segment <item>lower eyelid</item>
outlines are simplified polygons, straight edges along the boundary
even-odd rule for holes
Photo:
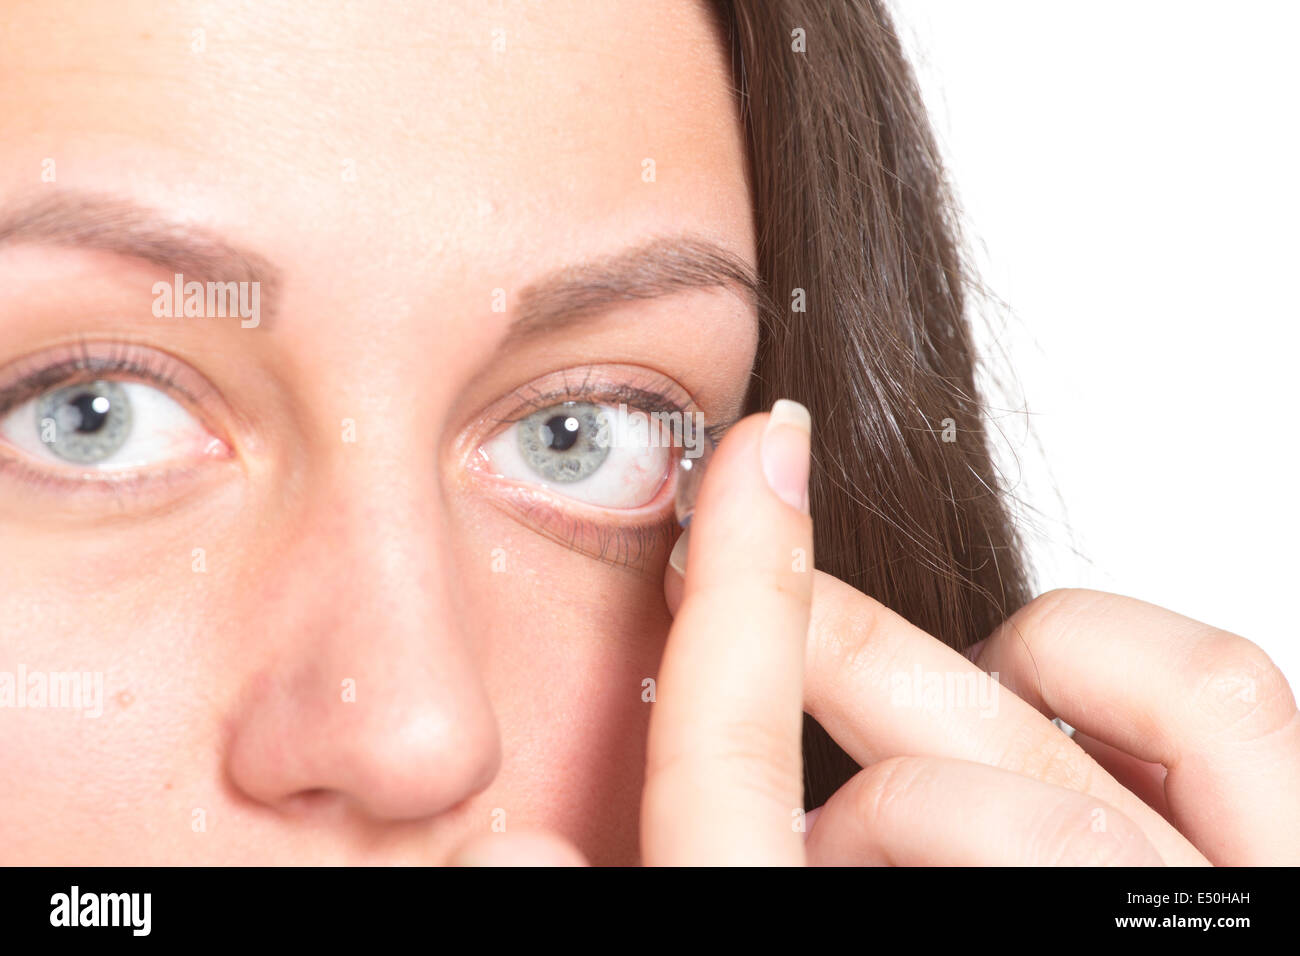
[[[7,440],[0,438],[0,478],[6,485],[0,493],[0,511],[9,511],[21,521],[25,507],[46,520],[64,515],[69,521],[117,517],[142,519],[178,506],[191,497],[196,500],[208,490],[242,472],[239,458],[230,443],[216,436],[196,417],[197,426],[189,445],[164,461],[127,466],[100,468],[36,457]],[[30,500],[40,499],[39,511],[30,510]]]
[[[630,508],[611,508],[570,497],[541,485],[495,474],[486,468],[470,465],[469,470],[473,484],[487,489],[492,496],[507,499],[516,509],[546,505],[561,511],[572,512],[576,518],[606,525],[643,526],[656,522],[663,515],[671,516],[673,504],[672,489],[675,469],[670,468],[662,483],[651,500],[642,505]]]
[[[72,522],[124,520],[132,523],[169,512],[190,502],[208,501],[211,492],[241,474],[237,457],[231,455],[221,459],[167,470],[107,472],[83,478],[36,466],[5,451],[0,451],[0,481],[4,481],[4,490],[0,495],[0,519],[21,521],[37,516],[43,525],[55,520]]]
[[[614,566],[634,571],[658,570],[657,560],[665,555],[675,536],[676,528],[671,509],[643,514],[640,523],[605,523],[574,514],[553,502],[545,494],[527,494],[533,489],[519,488],[523,494],[495,496],[491,500],[492,505],[532,530],[569,549]]]

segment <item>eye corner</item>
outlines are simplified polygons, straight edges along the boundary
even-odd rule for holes
[[[203,463],[234,458],[234,443],[197,396],[215,390],[200,373],[169,354],[133,342],[83,341],[63,344],[12,363],[0,372],[0,395],[5,396],[0,412],[0,437],[5,464],[19,466],[21,475],[41,487],[62,483],[64,488],[142,489],[164,474],[171,480]]]

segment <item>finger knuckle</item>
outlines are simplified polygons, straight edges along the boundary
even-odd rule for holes
[[[720,724],[713,733],[709,756],[725,773],[727,779],[739,786],[764,795],[786,797],[789,791],[801,781],[801,759],[797,735],[771,721],[759,720],[731,720]]]
[[[869,829],[888,825],[888,818],[908,804],[933,778],[934,768],[931,762],[914,756],[895,756],[874,764],[860,772],[854,795],[854,811],[857,819]]]
[[[857,678],[874,673],[896,650],[888,640],[883,638],[880,623],[882,609],[873,600],[867,599],[857,603],[851,613],[839,612],[819,620],[815,650],[824,668],[846,682],[852,682]]]
[[[797,742],[792,746],[788,739],[789,735],[759,721],[736,720],[717,724],[686,746],[650,748],[647,759],[644,787],[647,800],[665,793],[700,792],[720,785],[735,793],[753,794],[784,806],[799,806],[803,767]]]
[[[1025,641],[1033,652],[1042,652],[1060,636],[1070,633],[1079,617],[1086,614],[1107,596],[1100,592],[1074,588],[1058,588],[1040,594],[1013,614],[1004,626],[1014,631],[1019,638]]]
[[[1258,738],[1279,730],[1296,718],[1296,701],[1292,690],[1283,673],[1262,649],[1247,639],[1226,631],[1210,630],[1197,641],[1187,663],[1188,700],[1193,719],[1210,732],[1228,734],[1241,740]]]
[[[746,615],[761,617],[767,613],[792,614],[806,618],[810,612],[811,590],[806,580],[801,580],[797,573],[769,567],[756,567],[738,575],[715,579],[697,587],[688,593],[685,600],[692,602],[701,602],[743,609]]]
[[[1070,738],[1049,724],[1021,730],[994,763],[997,766],[1063,789],[1079,792],[1088,792],[1095,780],[1095,765],[1090,757]]]
[[[1071,795],[1059,801],[1045,814],[1031,837],[1038,844],[1033,856],[1048,865],[1089,867],[1108,866],[1129,866],[1152,861],[1153,853],[1144,835],[1134,823],[1114,808],[1090,804]]]

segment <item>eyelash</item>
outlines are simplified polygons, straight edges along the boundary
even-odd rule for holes
[[[181,383],[180,363],[164,353],[140,349],[129,343],[77,341],[72,354],[54,361],[36,360],[34,367],[9,373],[10,383],[0,387],[0,419],[22,403],[55,388],[69,386],[103,377],[125,377],[156,386],[183,399],[193,412],[201,398]],[[674,538],[675,525],[669,517],[640,525],[615,526],[571,513],[572,509],[548,499],[536,500],[516,507],[539,533],[571,550],[579,551],[615,567],[638,570]],[[597,367],[564,371],[560,387],[545,390],[534,385],[524,386],[506,400],[516,403],[511,416],[492,420],[501,428],[522,421],[534,412],[563,402],[580,401],[623,404],[644,412],[685,413],[690,410],[688,402],[658,385],[663,376],[646,371],[644,379],[610,383],[599,378]],[[120,493],[166,476],[75,479],[78,489],[96,485],[110,491],[121,505]],[[19,468],[21,477],[38,487],[67,484],[70,479],[38,470],[0,454],[0,468]],[[732,423],[726,422],[704,427],[708,437],[716,443]],[[570,374],[582,375],[580,380],[570,383]]]
[[[585,554],[611,566],[634,571],[645,570],[647,558],[657,553],[673,540],[675,525],[671,516],[646,525],[615,527],[600,524],[565,512],[550,503],[536,503],[519,509],[539,533],[569,550]],[[583,535],[595,539],[586,545],[579,543]],[[544,513],[534,518],[537,511]]]
[[[180,401],[207,429],[213,425],[202,412],[203,402],[211,386],[169,354],[131,342],[82,338],[55,348],[59,356],[50,360],[45,354],[19,361],[5,371],[6,384],[0,387],[0,421],[23,403],[52,390],[110,377],[116,380],[135,381],[157,387]],[[39,492],[49,491],[63,496],[107,494],[120,512],[127,510],[127,497],[139,492],[170,491],[185,474],[184,470],[161,470],[75,477],[32,465],[9,452],[0,452],[0,470],[12,472],[15,477]]]
[[[516,393],[519,407],[512,417],[497,420],[498,424],[505,425],[517,423],[537,411],[569,401],[587,401],[617,404],[621,403],[647,413],[685,413],[690,410],[687,403],[650,383],[642,385],[630,383],[601,383],[590,380],[595,369],[588,369],[581,385],[544,392],[536,390],[527,395],[523,389]],[[706,436],[716,444],[732,423],[722,423],[704,427]]]
[[[613,566],[635,571],[645,570],[647,560],[668,546],[675,537],[676,524],[671,514],[646,524],[615,526],[573,513],[575,509],[585,511],[597,510],[597,506],[560,502],[548,494],[536,490],[526,504],[512,503],[511,508],[520,513],[539,533],[572,551],[578,551]],[[597,367],[566,371],[560,388],[544,389],[530,384],[509,398],[516,404],[508,417],[493,419],[496,424],[504,427],[521,421],[537,411],[569,401],[586,401],[614,404],[622,403],[645,413],[686,413],[692,410],[688,403],[658,385],[664,376],[644,370],[644,378],[620,382],[599,380]],[[716,444],[734,421],[704,426],[705,435]],[[569,375],[582,375],[581,381],[570,384]]]
[[[125,344],[110,344],[114,351],[106,355],[92,355],[89,342],[82,341],[77,344],[78,354],[49,363],[19,374],[18,379],[0,390],[0,416],[5,415],[23,402],[58,387],[75,385],[109,375],[125,376],[152,384],[178,394],[193,405],[198,399],[179,383],[171,359],[162,353],[142,353]]]

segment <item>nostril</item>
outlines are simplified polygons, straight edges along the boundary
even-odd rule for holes
[[[317,814],[332,804],[341,804],[345,802],[341,793],[333,789],[322,787],[299,790],[285,797],[281,803],[281,809],[290,814],[310,813]]]

